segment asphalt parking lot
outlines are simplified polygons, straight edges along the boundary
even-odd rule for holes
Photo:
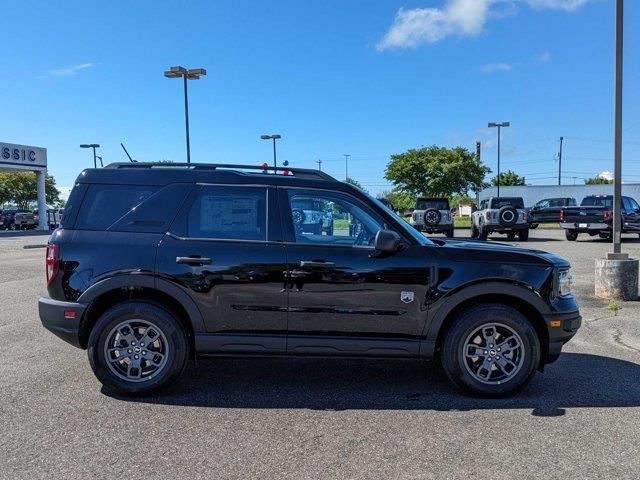
[[[523,246],[548,250],[570,259],[585,324],[559,361],[549,366],[517,397],[505,400],[482,400],[465,397],[452,388],[437,368],[413,361],[383,361],[272,359],[205,359],[190,367],[183,380],[161,396],[131,400],[107,396],[91,372],[85,352],[71,347],[42,328],[37,313],[37,297],[44,292],[44,249],[23,249],[23,245],[43,243],[45,235],[0,234],[0,339],[3,360],[0,365],[0,478],[269,478],[640,478],[640,304],[623,302],[616,317],[607,307],[607,302],[592,298],[594,261],[611,248],[605,241],[582,236],[578,242],[566,242],[562,231],[537,229]],[[640,238],[626,237],[623,249],[640,258]]]

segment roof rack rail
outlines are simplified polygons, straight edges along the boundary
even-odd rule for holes
[[[139,162],[133,163],[116,162],[103,167],[109,169],[126,169],[171,168],[182,167],[194,170],[205,170],[214,171],[219,169],[224,170],[255,170],[255,173],[274,173],[287,171],[299,178],[309,178],[336,181],[336,179],[326,173],[319,170],[300,168],[264,166],[233,164],[196,163],[170,162]]]

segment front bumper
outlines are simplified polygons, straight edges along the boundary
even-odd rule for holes
[[[546,363],[550,363],[556,360],[561,353],[563,345],[570,341],[578,331],[582,323],[582,318],[578,310],[569,313],[549,314],[544,316],[549,336],[549,342]]]
[[[43,326],[50,331],[63,340],[81,349],[81,346],[79,337],[80,323],[87,305],[77,303],[54,300],[47,297],[41,297],[38,302],[40,319]]]

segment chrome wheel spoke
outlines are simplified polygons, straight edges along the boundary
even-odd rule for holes
[[[465,355],[468,357],[484,357],[488,354],[487,350],[483,347],[472,344],[470,345],[467,345],[465,351]]]

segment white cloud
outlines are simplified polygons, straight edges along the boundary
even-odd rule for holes
[[[481,67],[481,72],[487,74],[497,72],[508,72],[512,70],[513,66],[514,65],[502,62],[492,63],[486,64]]]
[[[527,2],[532,8],[537,9],[552,9],[569,11],[573,11],[581,7],[591,0],[527,0]]]
[[[614,179],[614,175],[612,172],[608,171],[604,171],[597,175],[597,176],[608,180],[612,180]]]
[[[94,66],[94,63],[85,63],[72,66],[55,69],[48,72],[40,77],[38,78],[57,77],[61,77],[74,75],[80,71]]]
[[[448,0],[445,6],[441,8],[419,8],[406,10],[402,7],[397,13],[394,23],[376,46],[379,51],[395,48],[416,47],[424,43],[435,43],[451,35],[468,36],[474,36],[482,32],[486,20],[489,6],[494,0]]]
[[[426,43],[436,43],[450,36],[476,36],[483,32],[485,25],[489,19],[498,19],[517,14],[517,5],[524,3],[537,10],[548,9],[573,11],[593,0],[444,0],[443,6],[409,9],[400,8],[397,13],[394,22],[376,46],[379,51],[383,51],[391,49],[414,48]]]
[[[538,62],[543,63],[547,63],[549,62],[551,58],[551,54],[548,52],[544,52],[537,56],[537,58]]]

